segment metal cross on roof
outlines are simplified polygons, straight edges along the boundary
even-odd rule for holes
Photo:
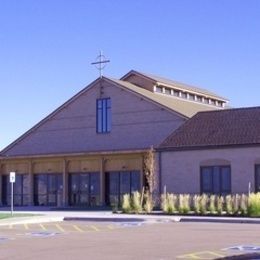
[[[106,65],[106,63],[110,62],[110,60],[106,59],[106,58],[102,53],[102,51],[99,52],[101,53],[97,56],[96,61],[91,63],[91,65],[95,65],[95,67],[99,70],[100,78],[103,76],[103,71]]]

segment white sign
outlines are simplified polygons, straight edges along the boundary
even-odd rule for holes
[[[15,183],[15,172],[10,172],[10,183]]]

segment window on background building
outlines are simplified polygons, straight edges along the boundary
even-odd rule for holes
[[[166,94],[170,95],[171,93],[171,89],[167,88],[165,88],[165,94]]]
[[[156,86],[156,92],[161,93],[163,92],[163,88],[160,86]]]
[[[223,194],[223,195],[231,193],[231,170],[230,166],[204,166],[206,167],[201,167],[201,193],[218,194]]]
[[[197,96],[197,100],[198,102],[202,102],[202,96]]]
[[[111,99],[109,98],[105,98],[103,99],[98,99],[96,105],[96,129],[97,133],[109,133],[111,130]]]
[[[177,90],[173,90],[173,95],[179,97],[180,95],[180,91]]]
[[[187,93],[185,92],[181,92],[181,97],[183,98],[187,98]]]
[[[258,165],[255,165],[255,192],[260,192],[260,164],[256,164]]]
[[[204,98],[204,103],[209,104],[210,102],[210,100],[208,98]]]
[[[189,99],[191,100],[195,100],[195,95],[193,94],[189,94]]]

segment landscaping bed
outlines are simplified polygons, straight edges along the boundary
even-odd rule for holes
[[[240,217],[260,217],[260,193],[252,193],[249,195],[243,194],[239,194],[222,196],[202,194],[202,195],[179,194],[165,193],[161,195],[159,201],[155,202],[150,194],[140,194],[138,191],[131,194],[124,194],[121,209],[123,213],[133,213],[138,214],[142,213],[151,214],[155,205],[160,205],[162,214],[169,215],[205,216]]]

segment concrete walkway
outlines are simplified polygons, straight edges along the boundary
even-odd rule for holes
[[[123,222],[143,221],[156,222],[192,222],[233,223],[249,223],[260,224],[260,218],[254,218],[232,217],[222,217],[200,216],[183,216],[163,215],[159,211],[152,214],[147,215],[143,214],[114,214],[110,211],[69,211],[68,210],[64,211],[42,210],[36,211],[35,208],[32,210],[17,211],[15,214],[33,214],[36,216],[24,217],[16,217],[4,219],[0,220],[0,226],[37,223],[52,222],[68,220],[81,221]],[[0,213],[7,213],[7,210],[0,210]]]

